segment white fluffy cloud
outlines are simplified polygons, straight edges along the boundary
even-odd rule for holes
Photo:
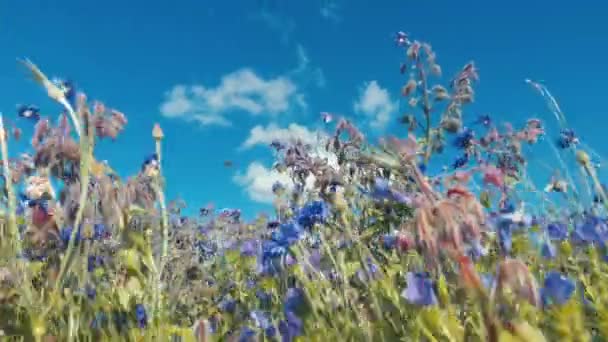
[[[365,115],[371,120],[370,125],[374,128],[380,129],[384,128],[398,107],[396,102],[391,101],[389,93],[387,89],[381,88],[377,81],[371,81],[366,84],[360,93],[360,97],[355,101],[354,108],[355,112]]]
[[[250,164],[244,174],[238,174],[234,176],[234,181],[238,184],[244,187],[249,197],[254,201],[262,203],[272,203],[274,198],[272,187],[276,182],[279,182],[288,188],[293,187],[293,182],[287,174],[279,172],[275,170],[267,168],[259,162],[256,161]]]
[[[265,127],[261,125],[258,125],[252,128],[248,137],[242,145],[241,148],[246,149],[258,145],[270,145],[274,140],[284,143],[299,139],[304,143],[309,144],[313,144],[317,142],[318,138],[318,134],[310,130],[306,127],[293,123],[285,128],[281,128],[275,124],[271,123]]]
[[[178,85],[166,93],[164,102],[160,106],[161,113],[167,117],[198,121],[203,125],[230,125],[230,121],[226,118],[226,114],[233,111],[240,111],[255,115],[266,114],[275,115],[286,112],[295,107],[306,107],[304,96],[298,92],[297,86],[288,77],[282,76],[269,79],[265,79],[259,76],[250,69],[245,68],[223,76],[219,85],[215,87],[209,87],[201,85],[188,86]]]

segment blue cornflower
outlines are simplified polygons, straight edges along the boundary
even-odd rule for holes
[[[137,304],[135,308],[135,313],[137,322],[139,327],[143,329],[147,326],[148,321],[147,314],[145,308],[142,304]]]
[[[474,131],[471,130],[467,128],[465,128],[458,134],[457,134],[452,143],[452,145],[458,149],[463,149],[465,150],[471,147],[473,143],[474,135]]]
[[[369,278],[374,279],[378,278],[378,274],[379,269],[377,265],[373,263],[371,259],[369,257],[364,268],[361,269],[357,271],[357,275],[358,279],[362,282],[366,282],[370,280],[371,279]]]
[[[394,201],[400,203],[410,203],[411,199],[406,195],[390,188],[388,179],[377,177],[375,180],[373,188],[371,195],[374,199],[381,200],[385,200]]]
[[[511,214],[515,212],[516,208],[512,201],[507,200],[507,201],[504,202],[502,207],[500,209],[500,213],[503,214]]]
[[[18,116],[23,118],[30,119],[37,121],[40,119],[40,110],[37,106],[31,105],[18,105],[17,108],[17,112]]]
[[[298,224],[299,224],[305,228],[311,228],[314,224],[319,223],[323,223],[327,218],[329,214],[329,208],[327,204],[323,201],[315,201],[306,205],[300,209],[297,219]]]
[[[555,240],[563,241],[564,240],[568,237],[568,228],[567,224],[559,222],[558,222],[547,224],[546,231],[550,239]]]
[[[110,233],[109,230],[108,232],[105,225],[101,223],[96,223],[98,224],[94,224],[94,231],[93,238],[94,240],[98,240],[103,239],[109,237]]]
[[[608,238],[608,227],[604,221],[597,217],[593,216],[587,217],[583,223],[577,224],[575,229],[573,232],[573,237],[577,242],[590,243],[594,243],[599,244],[603,246]]]
[[[303,232],[302,227],[306,227],[297,223],[293,222],[289,222],[281,225],[279,231],[273,232],[273,240],[285,246],[291,245],[299,240],[302,236]]]
[[[96,291],[95,287],[94,287],[90,285],[86,285],[85,290],[86,294],[89,299],[94,300],[96,296]]]
[[[303,325],[302,321],[295,313],[291,311],[287,311],[285,314],[285,320],[282,320],[279,324],[279,330],[281,334],[283,342],[289,342],[294,340],[298,336],[302,335]]]
[[[469,161],[469,157],[468,153],[466,153],[461,156],[457,158],[456,159],[452,164],[452,168],[455,169],[461,168],[465,166]]]
[[[103,266],[104,262],[103,261],[103,257],[99,256],[89,255],[87,259],[87,268],[88,272],[92,272],[98,267]]]
[[[424,162],[420,162],[418,165],[418,167],[421,173],[424,174],[425,174],[427,170],[427,166]]]
[[[273,324],[269,313],[257,310],[253,310],[250,315],[254,321],[257,327],[263,330],[267,337],[272,337],[276,334],[276,330]]]
[[[241,255],[245,256],[250,257],[255,255],[257,251],[257,247],[255,241],[251,240],[250,240],[243,242],[240,249]]]
[[[492,121],[489,115],[485,114],[487,115],[480,115],[477,119],[475,123],[487,127],[491,125]]]
[[[562,129],[559,137],[557,140],[557,146],[562,149],[566,149],[577,144],[578,143],[578,139],[572,129]]]
[[[76,88],[71,80],[62,80],[59,82],[59,86],[63,89],[64,95],[66,99],[71,106],[75,108],[76,104]]]
[[[271,305],[271,301],[272,297],[270,294],[266,292],[261,290],[257,290],[256,293],[256,297],[258,298],[260,306],[262,307],[266,307]]]
[[[225,312],[231,313],[232,312],[236,309],[236,301],[233,299],[229,297],[225,297],[218,305],[220,309],[221,310]]]
[[[401,294],[406,300],[412,304],[422,306],[436,305],[438,301],[435,292],[434,284],[433,282],[426,273],[418,273],[408,272],[406,277],[407,285],[406,289]]]
[[[255,333],[256,332],[249,327],[245,326],[241,329],[241,332],[238,339],[239,342],[245,342],[254,341]]]
[[[154,165],[158,164],[159,159],[157,154],[155,153],[153,153],[145,158],[142,164],[142,171],[144,171],[147,166],[150,165]]]
[[[555,271],[551,271],[546,274],[543,288],[541,291],[541,297],[544,304],[546,306],[550,304],[554,304],[561,305],[567,302],[573,294],[575,290],[575,283],[574,281]]]
[[[388,249],[392,249],[396,246],[397,238],[395,234],[385,234],[384,236],[383,234],[382,240],[384,248]]]
[[[284,309],[286,312],[290,311],[297,312],[299,308],[303,305],[304,301],[304,292],[301,288],[293,287],[288,289],[285,298],[284,305]]]
[[[73,229],[73,227],[64,227],[60,232],[60,238],[66,247],[70,240]],[[79,243],[82,238],[81,227],[82,226],[80,226],[76,234],[75,241],[74,241],[76,244]]]

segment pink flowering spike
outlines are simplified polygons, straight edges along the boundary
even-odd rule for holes
[[[59,127],[63,136],[66,137],[70,135],[71,129],[67,116],[64,113],[61,117],[60,123]]]
[[[411,60],[416,60],[419,58],[420,48],[421,46],[419,42],[418,41],[414,41],[409,47],[406,54],[407,54],[407,57]]]
[[[36,124],[32,138],[32,145],[33,147],[37,147],[38,145],[42,140],[48,133],[50,129],[48,119],[42,119]]]
[[[527,132],[527,141],[530,143],[536,143],[538,139],[538,137],[544,135],[544,130],[537,128],[529,128]]]
[[[13,129],[13,135],[14,139],[18,141],[20,138],[22,134],[21,128],[15,127]]]
[[[102,115],[106,112],[106,108],[104,104],[100,102],[96,101],[95,101],[93,106],[94,114],[97,115]]]
[[[483,168],[483,180],[484,184],[491,184],[501,189],[504,185],[504,175],[501,170],[497,168],[493,165],[488,165]]]

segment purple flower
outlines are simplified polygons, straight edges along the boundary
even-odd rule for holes
[[[395,42],[398,46],[403,47],[411,44],[411,42],[409,40],[408,36],[405,32],[401,31],[399,31],[398,33],[397,31],[395,38]]]
[[[543,288],[541,291],[541,297],[545,306],[552,304],[562,305],[570,299],[575,290],[575,284],[572,280],[557,272],[552,271],[546,274]]]
[[[487,127],[491,125],[492,121],[489,115],[485,114],[487,115],[481,115],[477,118],[476,123],[477,124]]]
[[[245,342],[254,341],[255,333],[255,331],[250,328],[246,326],[241,329],[241,332],[238,339],[239,342]]]
[[[608,237],[608,227],[604,221],[597,217],[593,216],[588,216],[583,223],[577,224],[575,229],[573,232],[573,237],[575,241],[585,243],[594,243],[604,246]]]
[[[376,279],[379,277],[379,269],[377,265],[373,263],[371,259],[369,257],[364,268],[361,269],[357,271],[357,275],[358,279],[362,282],[367,282],[371,280]]]
[[[403,193],[394,190],[390,188],[388,179],[377,177],[375,180],[373,188],[371,195],[374,199],[379,200],[385,200],[408,204],[411,203],[411,199]]]
[[[240,249],[241,255],[248,257],[250,257],[256,255],[257,249],[256,243],[252,240],[248,240],[248,241],[243,242]]]
[[[107,230],[105,225],[100,223],[96,223],[98,224],[94,224],[94,231],[93,238],[94,240],[98,240],[110,237],[111,233]]]
[[[279,324],[279,330],[281,334],[283,342],[289,342],[293,341],[298,336],[302,335],[303,329],[303,323],[301,319],[297,315],[291,311],[287,311],[285,314],[285,320],[282,320]]]
[[[466,153],[461,156],[457,158],[456,159],[452,164],[452,168],[455,169],[461,168],[465,166],[469,161],[469,155]]]
[[[18,116],[23,118],[30,119],[37,121],[40,119],[40,109],[37,107],[33,105],[18,105],[17,108],[17,112]]]
[[[568,237],[568,227],[565,223],[556,222],[554,223],[547,224],[546,231],[549,237],[553,240],[563,241],[564,240]]]
[[[145,308],[142,304],[137,304],[135,310],[136,319],[139,327],[144,329],[147,325],[147,314]]]
[[[566,149],[577,144],[578,143],[578,139],[572,129],[565,129],[561,130],[560,135],[556,142],[558,147],[562,149]]]
[[[314,201],[301,208],[298,214],[297,219],[298,224],[305,228],[311,228],[314,224],[319,223],[323,223],[327,218],[329,214],[329,208],[327,204],[323,201]]]
[[[72,227],[64,227],[60,232],[60,237],[65,246],[67,246],[70,240],[73,229]],[[82,237],[81,234],[81,226],[80,226],[76,234],[75,241],[74,241],[76,244],[79,243]]]
[[[304,304],[304,291],[300,288],[294,287],[288,289],[285,297],[284,308],[285,311],[288,312],[290,311],[297,312],[300,307]]]
[[[233,312],[236,308],[236,301],[233,299],[229,297],[226,298],[225,298],[219,303],[219,307],[223,312],[227,312],[229,313]]]
[[[409,303],[420,306],[436,305],[438,303],[433,282],[426,273],[419,273],[407,272],[407,287],[401,294]]]
[[[452,143],[452,144],[455,148],[465,150],[471,147],[473,143],[474,136],[474,132],[468,128],[464,128],[454,139]]]
[[[397,236],[394,234],[386,234],[382,236],[382,240],[384,248],[389,249],[393,249],[396,245],[397,240]]]

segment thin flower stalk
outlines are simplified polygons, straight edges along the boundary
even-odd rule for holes
[[[10,243],[16,254],[19,255],[21,251],[21,244],[16,219],[16,204],[15,195],[13,191],[11,172],[8,162],[9,159],[8,154],[8,148],[6,140],[6,133],[4,125],[3,115],[0,112],[0,143],[1,145],[3,169],[8,200],[8,235]]]

